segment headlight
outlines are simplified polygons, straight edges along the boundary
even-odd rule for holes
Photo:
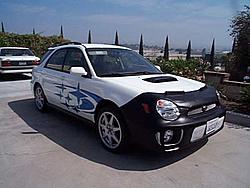
[[[178,108],[175,104],[170,101],[166,100],[161,100],[163,99],[159,100],[158,100],[156,105],[156,109],[157,111],[163,119],[170,121],[176,120],[179,117],[180,113]]]

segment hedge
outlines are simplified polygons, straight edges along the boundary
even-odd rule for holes
[[[0,47],[5,47],[9,46],[14,47],[27,47],[31,49],[34,53],[36,56],[40,57],[47,51],[48,47],[50,47],[54,45],[66,42],[68,42],[70,41],[62,38],[63,37],[57,36],[42,36],[38,34],[26,34],[22,35],[13,33],[0,33]]]

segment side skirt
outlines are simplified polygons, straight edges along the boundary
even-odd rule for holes
[[[95,123],[85,118],[80,116],[68,111],[61,108],[55,105],[48,103],[48,106],[52,108],[57,110],[58,111],[62,112],[70,116],[72,116],[85,123],[86,124],[87,124],[92,127],[95,127],[96,129]]]

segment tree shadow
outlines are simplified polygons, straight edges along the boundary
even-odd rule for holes
[[[31,74],[25,74],[17,73],[19,74],[13,73],[9,74],[0,74],[0,82],[13,81],[27,80],[31,79]]]
[[[119,170],[142,171],[152,170],[167,166],[176,162],[190,155],[199,149],[207,143],[207,139],[189,148],[178,151],[166,153],[154,153],[142,150],[137,147],[133,147],[128,153],[122,154],[114,154],[107,151],[103,148],[100,142],[95,129],[86,123],[78,119],[56,110],[51,109],[46,113],[42,113],[37,110],[34,105],[33,99],[27,99],[23,100],[13,101],[8,103],[9,107],[31,127],[35,131],[23,132],[21,133],[26,135],[33,134],[42,134],[57,144],[69,151],[81,157],[97,163],[105,165]]]

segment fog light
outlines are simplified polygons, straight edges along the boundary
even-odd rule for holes
[[[167,130],[167,132],[166,130],[164,134],[163,141],[165,143],[167,143],[171,141],[173,137],[173,131],[171,130]]]

